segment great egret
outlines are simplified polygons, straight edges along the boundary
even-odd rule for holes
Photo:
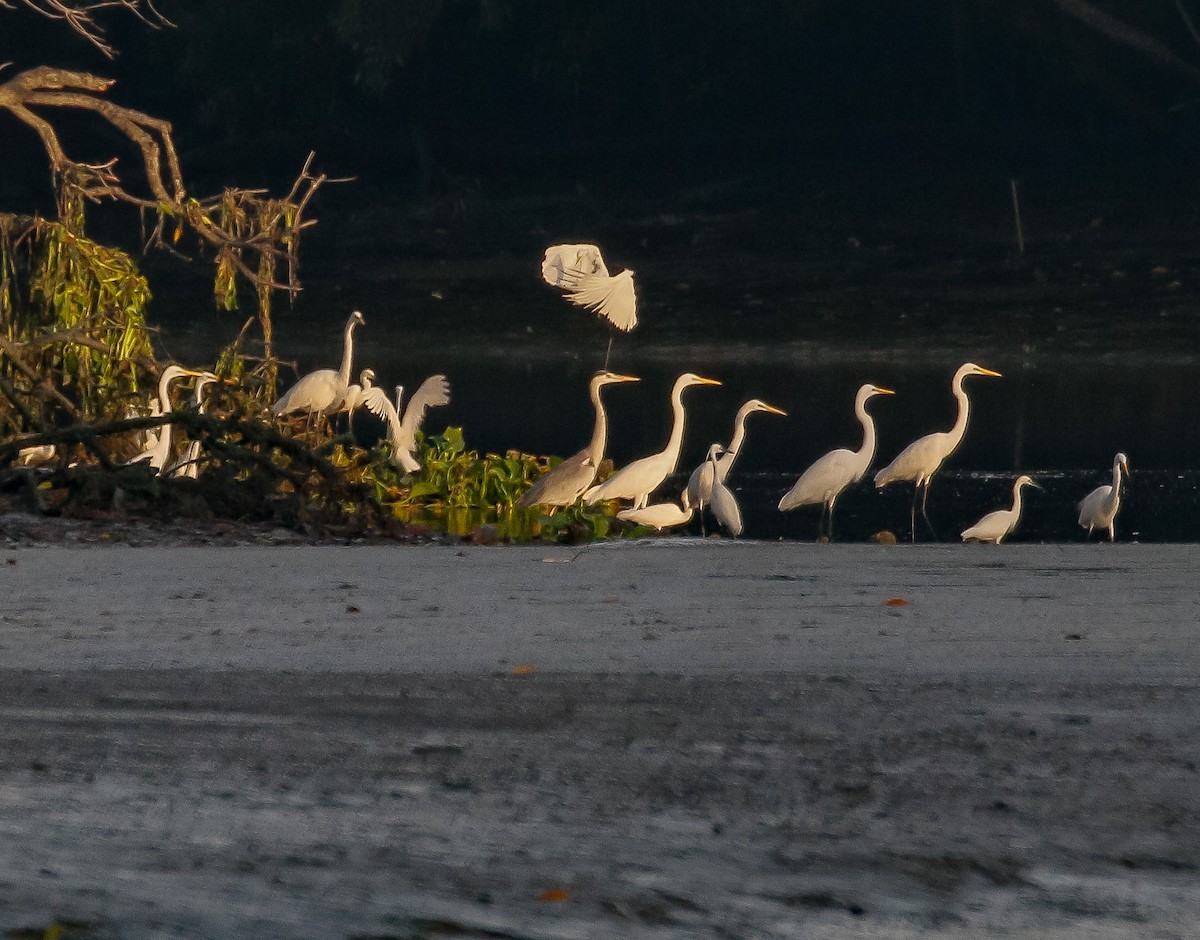
[[[162,475],[196,479],[198,475],[198,467],[201,448],[200,440],[191,440],[184,452],[178,459],[164,470]],[[194,389],[192,402],[200,414],[205,413],[206,403],[203,393],[206,386],[219,380],[217,376],[210,372],[204,372],[199,375]]]
[[[1100,486],[1087,495],[1079,504],[1079,525],[1087,529],[1089,538],[1094,530],[1107,528],[1110,542],[1115,541],[1115,518],[1120,506],[1120,492],[1121,474],[1122,468],[1127,476],[1131,473],[1125,453],[1117,453],[1114,459],[1112,471],[1113,475],[1112,484]]]
[[[844,489],[864,477],[875,454],[877,437],[874,420],[866,410],[866,403],[875,396],[896,394],[891,390],[867,383],[860,387],[855,398],[855,413],[863,429],[863,445],[856,451],[842,448],[826,453],[811,465],[777,504],[780,511],[786,511],[805,505],[820,504],[822,508],[819,523],[819,534],[825,535],[824,522],[828,518],[828,539],[833,540],[833,513],[836,500]]]
[[[131,464],[148,461],[150,466],[161,473],[169,456],[172,432],[172,425],[168,423],[161,426],[154,444],[144,450],[127,463]],[[209,374],[175,365],[171,365],[162,371],[158,387],[160,414],[164,415],[169,414],[174,410],[170,397],[170,385],[178,379],[189,376],[199,376]]]
[[[710,496],[710,509],[720,525],[724,526],[735,538],[743,532],[743,524],[740,508],[732,492],[722,480],[718,465],[718,457],[726,452],[718,442],[709,446],[708,461],[713,471]]]
[[[684,504],[681,492],[681,503],[661,503],[623,510],[617,513],[617,518],[660,531],[664,529],[684,525],[692,519],[694,510]]]
[[[338,406],[330,414],[347,414],[347,423],[353,420],[354,411],[363,404],[364,394],[371,388],[376,377],[374,370],[370,368],[364,368],[359,375],[359,382],[348,386],[346,392]]]
[[[272,407],[272,414],[279,416],[295,412],[303,412],[311,416],[329,414],[338,407],[346,396],[349,387],[353,352],[353,331],[357,326],[365,324],[364,316],[356,309],[349,317],[344,328],[344,340],[342,361],[339,370],[321,369],[308,373],[299,379]]]
[[[646,508],[649,496],[676,468],[680,454],[686,417],[682,398],[683,390],[694,385],[721,385],[720,381],[690,373],[685,373],[676,378],[671,395],[673,426],[667,445],[661,452],[632,462],[600,484],[592,487],[584,493],[583,500],[588,506],[605,499],[633,499],[633,509]]]
[[[388,426],[388,437],[392,450],[391,462],[406,473],[415,473],[422,468],[416,457],[416,434],[423,422],[427,408],[446,405],[450,403],[450,387],[446,376],[439,374],[427,378],[411,397],[402,417],[399,412],[402,402],[403,386],[397,386],[395,405],[391,402],[381,388],[369,386],[363,390],[361,404],[372,413],[385,420]]]
[[[603,460],[607,439],[607,417],[599,392],[604,385],[641,381],[638,377],[601,370],[594,374],[589,383],[589,394],[595,413],[593,433],[589,445],[540,476],[515,504],[521,509],[539,505],[557,507],[573,505],[594,481],[597,470]]]
[[[751,399],[743,404],[735,416],[733,433],[729,443],[716,465],[719,478],[722,482],[726,481],[734,463],[740,453],[746,437],[746,421],[750,414],[763,412],[786,416],[786,412],[757,399]],[[691,474],[685,492],[686,505],[701,509],[709,503],[714,473],[709,460],[705,459]]]
[[[637,325],[636,294],[633,281],[633,271],[627,269],[614,276],[610,276],[598,247],[591,245],[572,245],[553,245],[545,251],[542,263],[542,276],[546,283],[563,290],[567,300],[601,315],[619,329],[628,332]]]
[[[933,476],[945,460],[960,444],[965,433],[969,414],[969,400],[963,388],[964,379],[974,375],[1001,377],[999,373],[972,363],[965,363],[956,371],[951,384],[952,392],[958,403],[957,419],[950,431],[932,433],[920,438],[909,445],[888,465],[876,473],[874,480],[875,486],[881,488],[895,481],[907,481],[915,484],[911,516],[911,537],[915,541],[915,520],[917,497],[921,497],[921,510],[927,524],[932,528],[927,512],[928,489]]]
[[[1011,509],[994,511],[986,515],[978,522],[961,533],[961,537],[964,542],[980,542],[998,544],[1015,529],[1019,521],[1022,509],[1021,489],[1025,486],[1041,487],[1028,475],[1020,475],[1013,484],[1013,504]]]

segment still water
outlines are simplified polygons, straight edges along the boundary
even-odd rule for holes
[[[755,414],[731,483],[742,504],[748,538],[812,539],[818,530],[816,507],[780,514],[773,508],[803,468],[831,448],[860,446],[861,430],[853,414],[853,394],[864,381],[893,388],[897,396],[872,401],[879,437],[876,468],[921,434],[950,428],[956,413],[948,382],[958,364],[970,360],[1003,373],[1003,379],[969,378],[972,413],[966,439],[932,484],[930,512],[939,537],[949,539],[989,510],[1009,506],[1014,475],[1029,472],[1045,489],[1030,491],[1016,540],[1081,540],[1074,505],[1093,487],[1109,481],[1114,453],[1127,452],[1134,473],[1118,521],[1118,537],[1146,541],[1195,541],[1200,530],[1200,431],[1194,407],[1200,391],[1200,357],[1193,355],[1187,327],[1151,351],[1130,348],[1120,334],[1088,329],[1088,343],[1041,342],[1036,331],[997,328],[912,335],[889,341],[886,329],[845,327],[823,332],[796,310],[750,297],[731,310],[714,302],[668,307],[646,303],[637,332],[615,336],[610,366],[642,377],[642,383],[606,389],[610,421],[609,455],[619,465],[662,448],[670,429],[669,391],[676,374],[690,370],[722,380],[723,386],[687,391],[688,419],[679,479],[669,480],[659,494],[672,499],[713,441],[727,441],[737,406],[755,396],[788,411],[788,418]],[[453,403],[430,413],[426,430],[462,425],[470,449],[568,455],[582,447],[590,435],[593,414],[585,392],[589,376],[604,363],[609,331],[534,282],[514,290],[506,272],[495,285],[487,278],[445,286],[436,278],[395,278],[358,297],[341,282],[310,288],[296,309],[277,314],[278,353],[304,370],[337,365],[345,315],[357,306],[368,321],[356,336],[355,371],[370,365],[383,387],[415,388],[425,376],[442,371],[452,383]],[[837,539],[860,540],[885,529],[907,538],[911,490],[901,483],[878,493],[865,482],[842,497],[837,510]],[[193,362],[206,362],[241,323],[205,311],[164,326],[161,338],[170,355]],[[370,420],[362,418],[355,430],[370,439]]]

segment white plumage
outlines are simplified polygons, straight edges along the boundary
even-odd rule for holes
[[[632,499],[634,510],[647,507],[649,495],[676,469],[681,449],[686,417],[682,399],[683,390],[694,385],[720,385],[720,381],[685,372],[676,379],[671,395],[673,418],[672,431],[666,447],[660,452],[634,461],[615,473],[604,482],[587,490],[582,498],[587,505],[610,499]]]
[[[348,392],[353,352],[353,331],[356,327],[366,323],[360,311],[353,311],[344,328],[343,356],[339,370],[321,369],[308,373],[299,379],[272,407],[273,414],[279,416],[295,412],[303,412],[310,415],[323,415],[332,413],[340,406]]]
[[[722,482],[726,482],[734,462],[740,454],[747,434],[746,421],[750,414],[757,412],[763,412],[786,416],[786,412],[757,399],[752,399],[744,403],[735,415],[733,435],[716,464],[716,473]],[[685,492],[685,501],[687,505],[700,509],[709,504],[714,476],[713,466],[707,458],[691,473]]]
[[[199,440],[191,440],[183,454],[163,471],[163,475],[196,479],[198,475],[198,471],[201,446]],[[218,381],[218,377],[214,374],[209,372],[199,374],[193,393],[193,404],[201,415],[206,412],[206,404],[204,390],[211,383]]]
[[[361,397],[361,404],[372,413],[385,420],[388,426],[388,437],[392,450],[391,462],[406,473],[414,473],[422,468],[416,457],[417,442],[416,434],[424,420],[428,408],[450,404],[450,385],[445,376],[440,374],[427,378],[411,397],[402,417],[399,412],[402,402],[403,386],[396,386],[396,403],[392,403],[382,389],[372,386],[365,388]]]
[[[1102,485],[1091,492],[1080,502],[1078,522],[1080,526],[1085,527],[1089,536],[1097,529],[1108,529],[1110,543],[1115,540],[1115,518],[1120,507],[1120,491],[1122,468],[1127,476],[1130,472],[1127,456],[1122,452],[1115,455],[1112,471],[1113,476],[1111,485]]]
[[[743,523],[740,508],[733,493],[723,482],[717,463],[719,456],[725,452],[720,444],[715,443],[710,446],[707,460],[712,468],[712,475],[710,499],[710,509],[720,525],[724,526],[735,538],[743,532]]]
[[[1013,487],[1013,504],[1010,509],[998,510],[987,514],[975,524],[961,533],[962,540],[966,542],[980,542],[998,544],[1015,529],[1020,519],[1022,508],[1021,490],[1025,486],[1041,487],[1028,475],[1021,475],[1015,481]]]
[[[146,461],[161,474],[170,454],[172,425],[170,423],[162,425],[152,445],[148,447],[127,463],[131,464]],[[160,414],[165,415],[174,410],[170,397],[170,385],[179,378],[190,376],[200,376],[209,374],[175,365],[170,365],[161,374],[158,386]]]
[[[610,275],[598,247],[591,245],[556,245],[546,249],[542,263],[542,276],[546,283],[563,290],[567,300],[592,311],[603,317],[623,332],[632,330],[637,324],[637,300],[632,270],[627,269],[615,275]]]
[[[693,509],[682,505],[682,498],[680,503],[659,503],[637,508],[626,509],[617,513],[617,518],[637,524],[653,528],[658,531],[685,524],[690,521],[693,515]]]
[[[874,396],[895,394],[892,390],[865,383],[858,390],[855,400],[855,413],[863,429],[863,441],[857,452],[842,448],[836,449],[820,457],[801,475],[793,486],[781,499],[778,505],[779,511],[787,511],[804,505],[821,504],[823,516],[819,522],[821,534],[825,534],[823,523],[828,516],[828,537],[832,540],[833,514],[835,502],[843,490],[864,477],[874,457],[877,439],[874,421],[866,410],[866,404]]]

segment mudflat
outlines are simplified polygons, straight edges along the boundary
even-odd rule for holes
[[[1200,644],[1200,550],[1182,545],[813,545],[666,539],[582,548],[412,546],[11,548],[0,555],[0,929],[43,927],[55,919],[85,937],[1023,937],[1193,937],[1200,919]]]

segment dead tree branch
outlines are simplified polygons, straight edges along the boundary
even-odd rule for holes
[[[174,25],[148,0],[0,0],[0,9],[14,10],[19,4],[49,19],[62,21],[72,30],[83,37],[108,58],[113,58],[116,52],[106,39],[104,28],[97,19],[97,13],[115,8],[132,14],[151,28]]]

